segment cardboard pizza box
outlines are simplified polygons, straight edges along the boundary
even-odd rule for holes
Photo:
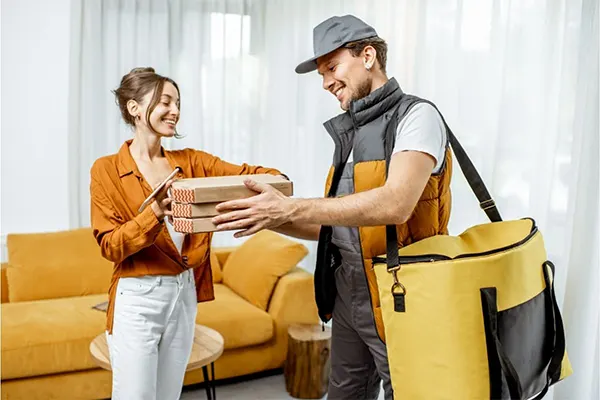
[[[267,174],[256,174],[252,175],[245,175],[214,177],[192,178],[186,178],[175,181],[171,187],[171,191],[173,200],[178,203],[194,204],[205,203],[217,203],[235,199],[246,198],[256,195],[257,193],[247,188],[244,184],[244,180],[249,178],[262,183],[270,185],[287,196],[293,196],[293,183],[283,177]]]
[[[173,217],[173,227],[176,232],[184,233],[188,234],[199,233],[212,232],[216,231],[216,226],[212,222],[212,218],[181,218]]]
[[[221,203],[217,202],[205,203],[191,204],[193,203],[180,203],[174,202],[171,204],[172,208],[173,216],[180,218],[198,218],[213,217],[219,214],[216,209],[216,206]]]

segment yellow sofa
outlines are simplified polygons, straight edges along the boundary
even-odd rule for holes
[[[1,353],[1,399],[96,399],[109,398],[111,393],[111,373],[97,367],[89,353],[89,345],[94,337],[104,332],[106,314],[91,307],[106,301],[112,265],[101,257],[90,228],[62,232],[7,235],[8,263],[2,264]],[[225,344],[224,354],[215,362],[216,379],[224,379],[282,367],[287,352],[287,326],[292,323],[319,323],[314,298],[312,275],[295,265],[306,253],[306,248],[300,244],[270,232],[261,232],[238,247],[228,248],[214,248],[211,261],[216,300],[198,304],[197,323],[211,327],[222,334]],[[203,382],[201,370],[186,373],[184,386]]]

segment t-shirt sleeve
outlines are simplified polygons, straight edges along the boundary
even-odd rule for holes
[[[442,167],[445,155],[446,145],[446,130],[440,115],[434,107],[427,103],[419,103],[414,106],[410,110],[399,124],[397,128],[395,145],[392,154],[402,151],[419,151],[430,155],[437,161],[432,173],[437,173]]]

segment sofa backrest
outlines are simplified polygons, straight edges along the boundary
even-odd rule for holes
[[[8,287],[8,300],[12,302],[27,301],[107,293],[112,273],[113,264],[101,256],[100,249],[93,236],[91,227],[65,231],[42,233],[20,234],[11,234],[7,235],[8,266],[1,271],[6,274],[6,283]]]

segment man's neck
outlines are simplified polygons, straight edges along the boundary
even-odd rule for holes
[[[387,76],[383,73],[376,73],[373,78],[372,80],[371,89],[370,93],[371,93],[385,85],[388,81],[389,80]]]

